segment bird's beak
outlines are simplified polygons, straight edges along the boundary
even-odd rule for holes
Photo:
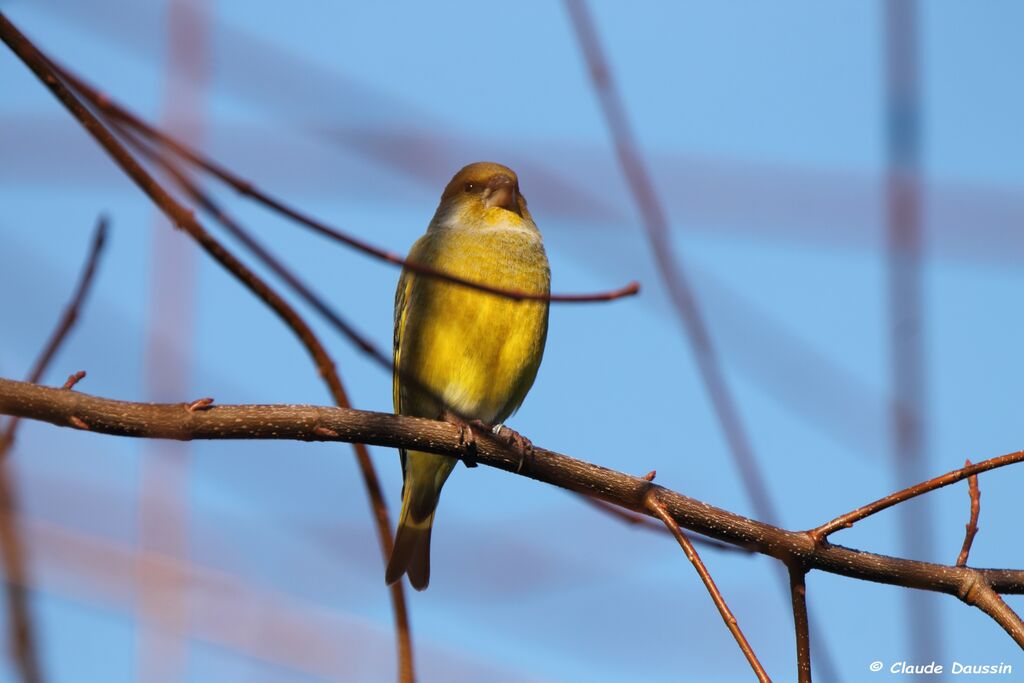
[[[488,208],[499,207],[513,212],[521,216],[518,193],[513,179],[506,175],[499,174],[491,178],[488,182],[484,197],[484,203]]]

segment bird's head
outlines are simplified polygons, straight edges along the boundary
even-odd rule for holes
[[[490,226],[500,224],[532,224],[526,201],[520,192],[516,173],[501,164],[486,162],[478,162],[466,166],[456,173],[443,192],[436,217],[466,225]]]

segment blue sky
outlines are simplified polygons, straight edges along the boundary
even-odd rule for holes
[[[558,2],[421,4],[220,2],[206,5],[202,83],[168,84],[167,2],[39,0],[0,5],[40,45],[150,120],[161,121],[188,92],[197,144],[235,170],[311,213],[399,253],[423,232],[446,180],[464,163],[488,158],[514,166],[547,245],[556,291],[582,292],[642,281],[642,296],[608,305],[553,307],[546,356],[535,386],[511,425],[543,446],[638,475],[656,468],[659,483],[745,515],[752,512],[647,248],[566,14]],[[895,489],[885,407],[891,393],[884,243],[884,46],[880,3],[596,3],[591,9],[642,150],[671,221],[675,253],[689,267],[727,378],[785,526],[805,529]],[[158,446],[25,424],[11,463],[20,486],[45,668],[54,680],[135,680],[152,632],[181,643],[177,670],[185,680],[388,680],[393,674],[390,615],[380,558],[354,462],[346,446],[279,443],[195,443],[167,489],[183,501],[185,542],[167,562],[187,573],[173,597],[185,616],[178,628],[142,624],[137,612],[142,583],[130,551],[163,547],[139,522],[139,506]],[[669,539],[619,525],[561,491],[486,468],[458,468],[446,487],[434,537],[432,587],[409,598],[423,680],[749,680],[749,671],[686,560]],[[1024,8],[1007,2],[979,5],[920,3],[928,473],[1019,448],[1023,280],[1019,271],[1024,211],[1024,96],[1013,86],[1024,51],[1017,34]],[[110,214],[113,232],[87,312],[46,378],[51,384],[85,368],[84,392],[143,400],[154,266],[154,233],[170,229],[19,62],[5,51],[0,61],[0,320],[0,375],[23,376],[72,288],[98,211]],[[265,309],[175,232],[156,244],[183,246],[185,327],[157,343],[162,355],[183,364],[184,399],[209,395],[221,402],[328,402],[328,397],[301,348]],[[379,345],[389,347],[396,270],[308,234],[217,187],[218,197]],[[910,658],[902,590],[812,573],[808,601],[843,680],[860,680],[869,662]],[[705,560],[767,669],[780,681],[794,678],[791,615],[767,560],[706,551]],[[976,566],[1024,566],[1014,515],[1024,472],[1010,469],[982,476],[982,527],[970,559]],[[991,621],[948,596],[933,596],[942,624],[935,659],[1009,663],[1024,671],[1021,653]],[[358,408],[390,410],[390,377],[316,320]],[[931,496],[934,561],[954,561],[969,505],[962,484]],[[901,554],[896,514],[886,513],[835,537],[836,542],[874,552]],[[397,503],[401,477],[394,451],[373,449],[390,503]]]

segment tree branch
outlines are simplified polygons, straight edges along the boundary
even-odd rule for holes
[[[497,287],[484,283],[466,279],[426,265],[406,260],[396,253],[383,249],[331,226],[310,216],[261,190],[253,183],[239,176],[224,166],[204,156],[180,141],[146,122],[62,66],[50,60],[50,66],[90,103],[107,116],[126,125],[191,164],[215,177],[242,195],[316,233],[347,245],[382,261],[405,268],[413,272],[513,300],[537,300],[561,303],[594,303],[611,301],[635,295],[640,292],[640,284],[635,280],[618,289],[586,294],[540,294]]]
[[[941,488],[986,471],[1024,460],[1024,450],[1022,450],[963,467],[894,493],[838,517],[806,533],[817,541],[823,541],[831,534],[838,530],[851,527],[855,523],[883,510],[928,492]]]
[[[309,325],[279,294],[210,235],[189,210],[175,200],[143,167],[62,81],[49,59],[0,12],[0,37],[73,116],[94,138],[121,168],[167,217],[171,222],[190,236],[213,258],[270,308],[297,337],[306,348],[336,403],[344,408],[350,405],[347,394],[332,360]],[[390,554],[393,542],[387,508],[376,472],[367,450],[362,443],[352,443],[369,499],[382,554],[385,558]],[[399,679],[404,682],[414,681],[411,637],[402,583],[395,582],[389,589],[395,622],[399,660],[398,665]],[[68,422],[81,428],[81,419],[71,415]]]
[[[279,259],[275,256],[206,192],[190,178],[182,168],[165,154],[158,151],[123,125],[115,122],[114,130],[140,154],[163,170],[191,200],[236,239],[333,327],[380,366],[390,372],[394,370],[393,361],[366,336],[360,332]],[[409,382],[415,382],[415,378],[409,377]],[[437,401],[444,403],[437,395]]]
[[[1011,637],[1024,650],[1024,623],[1021,619],[998,594],[980,573],[973,577],[973,581],[958,595],[966,604],[976,606],[995,620]]]
[[[267,439],[313,441],[348,441],[462,457],[465,448],[456,426],[442,421],[343,408],[298,405],[224,405],[189,411],[186,404],[157,404],[125,402],[0,378],[0,414],[16,415],[67,427],[122,436],[186,440],[203,439]],[[484,433],[476,435],[476,462],[600,499],[635,512],[650,514],[645,497],[653,494],[679,526],[726,542],[743,546],[784,561],[799,561],[807,567],[857,579],[957,595],[982,576],[997,593],[1024,594],[1024,570],[960,568],[864,552],[829,543],[817,544],[806,532],[786,530],[738,515],[636,477],[538,447],[522,459],[495,436]],[[1011,463],[1004,456],[976,464],[990,468]]]
[[[809,621],[806,600],[806,586],[805,579],[807,571],[804,567],[790,563],[788,568],[789,572],[792,608],[794,620],[798,678],[799,683],[811,683],[812,679]]]
[[[770,679],[739,626],[738,622],[725,601],[721,593],[693,545],[655,496],[650,496],[645,500],[648,511],[660,519],[675,538],[694,567],[708,591],[722,618],[761,683],[770,683]]]
[[[980,513],[980,489],[977,474],[968,477],[970,505],[970,514],[968,523],[966,524],[965,535],[961,550],[956,561],[956,566],[961,567],[966,566],[971,548],[974,540],[979,530],[978,525]],[[969,459],[965,461],[965,467],[971,466],[971,461]]]

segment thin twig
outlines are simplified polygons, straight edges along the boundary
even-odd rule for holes
[[[255,439],[353,442],[464,457],[465,447],[458,427],[448,422],[346,408],[293,405],[219,405],[189,413],[187,403],[159,404],[125,402],[0,378],[0,414],[16,415],[69,428],[75,418],[91,432],[133,437],[187,440],[206,439]],[[832,544],[816,544],[805,531],[791,531],[757,521],[688,497],[642,478],[611,470],[535,446],[528,459],[508,449],[504,441],[492,434],[477,434],[475,461],[650,515],[644,498],[653,487],[660,502],[681,527],[725,542],[744,546],[782,561],[799,561],[807,567],[857,579],[957,595],[979,574],[999,593],[1024,595],[1024,570],[961,568],[875,554]],[[973,466],[990,469],[1020,461],[1002,456]]]
[[[1024,451],[1018,451],[960,468],[886,496],[838,517],[812,530],[807,533],[817,542],[821,542],[837,530],[851,527],[856,523],[876,513],[923,494],[941,488],[986,471],[1024,460]]]
[[[108,221],[106,216],[101,215],[97,220],[92,241],[77,284],[49,339],[34,364],[26,380],[36,384],[40,379],[67,335],[77,320],[83,303],[89,291],[95,274],[98,261],[106,240]],[[12,419],[7,421],[4,431],[0,438],[0,461],[5,458],[14,440],[18,420]],[[69,376],[68,383],[75,384]]]
[[[812,683],[810,634],[806,598],[806,569],[802,566],[790,562],[788,567],[789,573],[792,607],[794,622],[798,678],[799,683]]]
[[[968,523],[966,524],[965,535],[961,550],[956,561],[956,566],[962,567],[966,565],[974,539],[979,530],[978,524],[980,513],[980,489],[977,474],[968,477],[970,504],[970,514]],[[969,459],[965,461],[965,467],[969,467],[972,463]]]
[[[260,189],[253,183],[239,176],[221,164],[206,157],[182,142],[146,122],[64,67],[52,62],[51,66],[86,99],[109,117],[118,120],[227,184],[240,194],[247,197],[313,231],[380,260],[417,273],[513,300],[535,300],[562,303],[594,303],[611,301],[635,295],[640,291],[639,283],[634,281],[614,290],[584,294],[542,294],[498,287],[467,279],[418,263],[406,260],[396,253],[383,249],[326,224]]]
[[[763,683],[771,680],[741,630],[735,618],[693,545],[686,535],[653,494],[653,489],[646,502],[648,510],[660,519],[674,536],[701,578],[727,626],[755,673],[759,681]]]
[[[197,243],[255,295],[272,309],[303,343],[337,404],[342,407],[350,407],[349,399],[331,358],[310,327],[286,301],[207,232],[190,211],[176,201],[138,162],[97,118],[62,82],[49,60],[0,12],[0,37],[107,152],[121,168],[150,198],[172,223],[188,233]],[[386,558],[390,555],[393,543],[387,508],[376,472],[364,443],[352,443],[370,501],[382,555]],[[411,637],[402,583],[395,582],[390,588],[399,657],[399,680],[414,681]]]
[[[6,579],[5,588],[9,617],[10,650],[14,656],[21,680],[27,683],[40,683],[44,679],[36,643],[35,629],[27,597],[30,584],[24,546],[17,513],[20,507],[16,488],[11,478],[7,456],[13,445],[19,420],[12,416],[6,423],[0,442],[0,518],[0,547]],[[105,242],[108,222],[106,217],[101,215],[98,220],[79,280],[54,329],[28,376],[28,382],[36,383],[40,380],[76,322],[86,298],[90,291]],[[86,373],[82,372],[70,376],[63,386],[68,389]]]

